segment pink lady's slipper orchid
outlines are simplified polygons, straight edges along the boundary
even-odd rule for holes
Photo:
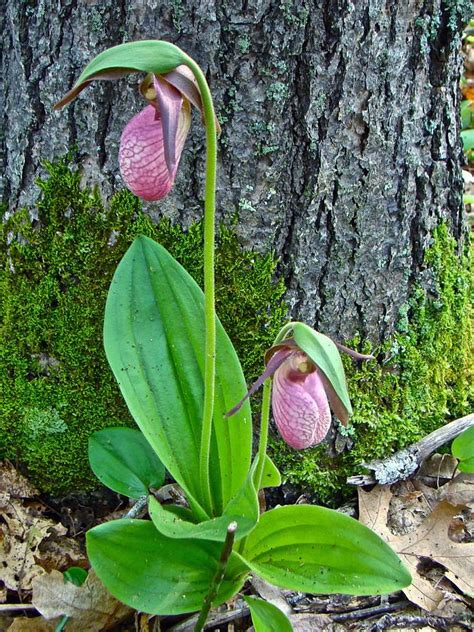
[[[137,196],[147,201],[155,201],[164,198],[172,188],[181,155],[191,122],[191,103],[202,111],[202,100],[193,75],[187,66],[182,65],[163,75],[154,75],[149,73],[140,85],[140,93],[150,103],[141,112],[134,116],[124,128],[121,138],[119,153],[119,162],[122,176],[128,188]],[[58,109],[68,103],[93,80],[99,79],[112,80],[121,77],[128,72],[119,70],[100,73],[69,92],[54,108]]]
[[[253,385],[244,398],[225,416],[230,416],[236,413],[244,401],[258,389],[268,377],[273,376],[272,401],[272,410],[274,419],[280,433],[285,442],[292,447],[299,450],[308,448],[322,442],[328,433],[331,423],[330,407],[345,426],[348,420],[348,413],[330,382],[322,371],[296,343],[294,339],[289,338],[271,348],[266,355],[266,369]],[[336,347],[358,359],[368,359],[372,357],[359,354],[341,345]]]

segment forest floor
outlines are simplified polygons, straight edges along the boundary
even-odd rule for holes
[[[249,580],[242,594],[256,594],[286,611],[296,632],[360,630],[371,632],[386,630],[472,630],[474,623],[474,475],[458,472],[456,459],[449,455],[435,454],[423,463],[417,474],[410,479],[393,484],[359,488],[352,501],[340,508],[372,528],[391,545],[410,569],[413,579],[413,584],[402,592],[386,596],[355,597],[340,595],[316,596],[277,589],[256,578]],[[0,630],[11,632],[95,632],[106,630],[126,632],[189,631],[193,630],[193,619],[186,615],[179,617],[158,617],[139,613],[121,605],[107,593],[92,572],[81,588],[65,581],[62,573],[72,566],[88,569],[85,547],[85,532],[97,524],[123,516],[130,508],[129,500],[103,487],[92,493],[78,493],[59,499],[41,495],[19,474],[11,463],[5,462],[0,467],[0,562],[3,567],[0,584]],[[212,612],[206,629],[229,631],[250,630],[251,623],[247,605],[240,597]],[[296,502],[308,502],[303,494]],[[144,508],[139,517],[147,514]]]

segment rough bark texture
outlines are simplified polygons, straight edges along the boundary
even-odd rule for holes
[[[422,257],[434,225],[446,218],[458,240],[462,234],[460,147],[458,129],[459,29],[471,3],[448,0],[313,0],[240,0],[101,0],[2,0],[2,65],[4,81],[2,147],[4,200],[12,207],[32,201],[38,193],[33,184],[41,160],[60,156],[77,143],[86,181],[99,183],[106,194],[123,185],[117,167],[118,142],[125,122],[143,106],[136,90],[137,77],[92,86],[60,114],[52,111],[53,104],[70,88],[86,63],[107,46],[142,38],[161,38],[175,42],[201,63],[210,81],[224,132],[220,140],[219,207],[223,215],[239,211],[239,231],[245,244],[265,250],[273,247],[281,257],[293,315],[343,340],[352,337],[356,331],[376,342],[391,332],[414,279],[430,284],[423,274]],[[149,208],[152,213],[168,215],[186,224],[200,216],[204,155],[202,129],[197,115],[186,147],[175,189],[168,199]]]

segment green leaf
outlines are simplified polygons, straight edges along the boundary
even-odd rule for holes
[[[272,604],[256,597],[243,596],[250,609],[253,625],[255,632],[292,632],[293,628],[288,618],[282,611]]]
[[[159,533],[150,521],[124,519],[112,521],[95,527],[87,533],[87,552],[92,565],[99,578],[114,597],[133,608],[150,614],[173,615],[200,610],[217,567],[222,548],[222,544],[200,540],[173,540]],[[213,605],[219,605],[234,596],[242,586],[247,570],[240,557],[232,552],[225,576]]]
[[[474,204],[474,195],[472,194],[466,194],[464,195],[463,196],[463,200],[464,204]]]
[[[466,99],[461,102],[460,110],[461,116],[461,126],[463,130],[473,127],[474,123],[474,103],[471,101]]]
[[[59,109],[74,99],[93,79],[109,79],[118,78],[130,72],[137,71],[158,74],[164,74],[174,69],[181,64],[186,62],[187,56],[182,50],[173,44],[160,40],[145,40],[141,41],[124,43],[110,48],[97,55],[86,67],[73,88],[55,105],[55,109]]]
[[[455,438],[452,444],[452,453],[459,461],[458,467],[461,472],[474,473],[474,424]]]
[[[110,289],[105,312],[104,339],[106,354],[130,411],[148,441],[172,476],[183,489],[196,513],[201,506],[200,519],[222,515],[224,506],[242,489],[250,466],[252,443],[252,428],[250,406],[247,401],[232,419],[224,418],[225,413],[245,395],[247,388],[240,364],[233,347],[221,324],[217,321],[216,386],[210,460],[210,475],[212,507],[207,506],[200,482],[199,464],[204,388],[204,293],[179,263],[162,247],[147,237],[138,237],[129,249],[116,270]]]
[[[193,539],[206,540],[218,542],[224,542],[227,534],[227,529],[230,523],[236,521],[238,526],[235,536],[236,541],[247,535],[255,526],[256,520],[240,516],[225,515],[206,521],[200,522],[196,524],[189,521],[184,520],[173,511],[168,511],[166,506],[162,506],[154,497],[150,497],[148,506],[150,516],[157,530],[164,535],[173,539]]]
[[[334,394],[327,392],[332,407],[338,418],[344,423],[346,423],[349,415],[353,413],[347,389],[344,370],[338,349],[332,340],[323,334],[315,331],[304,323],[295,323],[293,327],[293,336],[296,343],[300,349],[306,353],[309,357],[320,369],[334,390]]]
[[[365,595],[388,593],[402,589],[410,584],[411,578],[408,572],[392,549],[372,531],[352,518],[336,511],[309,505],[296,505],[276,508],[262,515],[258,524],[247,538],[245,547],[241,555],[253,571],[271,583],[292,590],[325,594],[338,593]]]
[[[474,149],[474,129],[466,129],[468,130],[461,131],[460,135],[463,143],[463,147],[465,152]]]
[[[263,471],[262,476],[261,488],[276,487],[281,486],[281,475],[278,469],[269,456],[265,454],[265,459]]]
[[[87,578],[88,574],[87,570],[81,567],[71,566],[67,570],[63,572],[64,579],[69,582],[79,587],[84,583]]]
[[[115,491],[131,498],[138,498],[148,494],[150,488],[158,488],[163,485],[165,477],[165,468],[141,432],[136,429],[118,427],[105,429],[95,433],[89,437],[89,459],[92,471],[103,484]]]

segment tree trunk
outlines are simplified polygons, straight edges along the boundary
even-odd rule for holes
[[[286,278],[292,315],[342,340],[357,332],[377,343],[393,331],[398,312],[415,280],[430,286],[422,271],[423,254],[434,226],[445,219],[458,242],[462,235],[462,189],[458,121],[461,24],[472,3],[443,0],[313,0],[196,1],[122,0],[2,0],[3,132],[1,136],[4,180],[3,197],[11,208],[30,202],[38,195],[33,181],[40,172],[40,159],[52,160],[76,144],[86,181],[98,183],[107,195],[122,185],[116,161],[121,128],[143,104],[136,90],[137,76],[89,87],[70,107],[56,114],[51,106],[70,88],[87,62],[106,47],[143,38],[159,38],[173,41],[196,59],[207,72],[221,123],[218,205],[222,216],[239,212],[238,230],[245,244],[263,250],[274,249],[281,258],[281,269]],[[150,205],[150,213],[167,215],[186,224],[201,215],[204,152],[202,127],[196,115],[191,138],[187,143],[174,192],[162,203]]]

